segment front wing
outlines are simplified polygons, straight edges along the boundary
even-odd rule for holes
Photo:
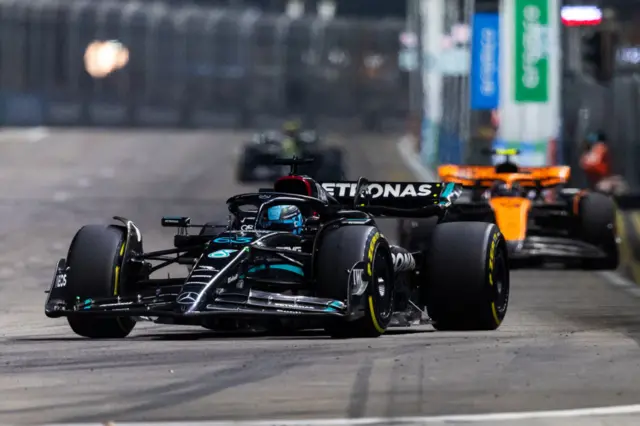
[[[510,259],[528,259],[541,258],[549,260],[556,260],[560,261],[564,260],[599,259],[607,258],[607,254],[601,249],[595,246],[580,240],[560,237],[533,236],[529,236],[523,241],[512,241],[507,243],[509,248],[509,255]]]
[[[84,299],[68,297],[64,287],[60,287],[61,277],[65,276],[64,261],[60,261],[48,292],[49,294],[45,306],[45,314],[51,318],[55,318],[73,315],[90,315],[127,317],[165,317],[240,316],[251,317],[268,315],[285,317],[307,315],[333,317],[345,317],[349,315],[348,306],[343,302],[330,299],[302,296],[294,296],[251,289],[216,289],[215,295],[203,294],[203,302],[197,305],[199,309],[191,309],[199,295],[199,292],[185,292],[182,284],[167,285],[126,297],[117,296],[97,299]]]

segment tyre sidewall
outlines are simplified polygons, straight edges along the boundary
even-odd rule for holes
[[[426,258],[424,276],[426,281],[421,284],[422,303],[427,306],[429,315],[438,324],[438,329],[465,330],[491,330],[500,326],[506,314],[509,300],[509,266],[504,239],[499,230],[494,224],[475,222],[452,222],[438,225],[434,231],[431,249],[425,254]],[[497,280],[501,280],[504,299],[500,304],[497,296]],[[498,262],[503,262],[502,276],[497,276],[500,270]]]
[[[344,174],[343,153],[338,149],[332,148],[328,148],[323,151],[318,152],[316,156],[320,156],[316,165],[316,176],[318,181],[339,181],[344,179]]]
[[[504,239],[497,227],[493,226],[488,237],[489,245],[487,252],[487,270],[485,287],[489,292],[488,296],[490,301],[492,320],[495,322],[496,328],[500,326],[505,317],[508,306],[510,285],[509,280],[509,262]],[[501,284],[503,288],[507,292],[505,300],[500,303],[496,296],[496,290],[497,280],[501,280]],[[500,277],[496,277],[497,270],[496,266],[498,266],[499,262],[503,262],[502,266],[506,274]]]
[[[89,225],[80,229],[74,238],[70,247],[67,258],[67,265],[69,269],[67,275],[67,301],[68,306],[91,299],[108,298],[126,293],[127,279],[129,272],[123,269],[123,260],[126,255],[125,249],[126,231],[122,227],[102,225]],[[93,315],[89,317],[68,316],[67,320],[70,326],[75,333],[85,337],[98,338],[123,338],[131,332],[136,323],[135,319],[128,317],[102,317]]]
[[[369,226],[353,225],[348,225],[328,230],[320,236],[321,240],[317,256],[316,273],[318,285],[317,296],[342,301],[348,300],[353,325],[358,324],[359,331],[347,330],[350,335],[369,335],[382,334],[386,329],[390,321],[393,305],[394,281],[392,261],[388,242],[377,228]],[[374,284],[371,276],[375,269],[375,260],[382,249],[387,253],[387,270],[390,276],[385,290],[391,299],[389,312],[380,312],[380,308],[374,293]],[[367,281],[367,288],[363,294],[359,296],[351,295],[352,282],[353,278],[349,271],[355,268],[362,268],[363,279]],[[355,315],[362,312],[363,316]]]
[[[69,271],[67,278],[68,294],[67,302],[76,303],[78,295],[81,299],[108,297],[124,293],[122,292],[124,283],[120,282],[120,274],[124,253],[125,235],[115,226],[88,225],[82,228],[76,235],[70,247],[67,258],[67,264]],[[91,269],[93,280],[90,284],[85,278],[87,274],[86,269]],[[92,251],[86,251],[91,247]],[[86,255],[91,252],[91,256]]]
[[[368,237],[366,257],[367,267],[365,273],[369,282],[366,290],[359,302],[364,308],[367,316],[371,318],[373,326],[378,333],[383,334],[386,330],[390,322],[393,312],[395,290],[394,279],[393,264],[389,244],[379,231],[377,230]],[[377,286],[372,273],[376,267],[375,262],[380,260],[379,254],[382,250],[387,261],[387,275],[386,279],[388,284],[384,292],[388,292],[388,308],[384,311],[378,298],[380,297],[378,293]]]
[[[579,216],[580,234],[585,241],[600,246],[609,246],[615,239],[615,205],[611,199],[605,195],[598,193],[589,193],[580,200],[579,211]]]
[[[619,249],[617,241],[616,218],[616,207],[612,198],[601,193],[593,192],[586,195],[580,200],[579,207],[579,238],[603,250],[606,255],[604,258],[592,259],[583,259],[582,264],[584,269],[593,270],[613,270],[617,268],[619,264]]]

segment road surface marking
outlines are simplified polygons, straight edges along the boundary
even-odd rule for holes
[[[551,419],[640,414],[640,404],[634,405],[543,411],[512,412],[463,415],[451,415],[412,417],[393,417],[338,419],[282,420],[246,421],[240,421],[158,422],[119,422],[107,421],[99,423],[80,423],[68,424],[60,423],[46,424],[41,426],[96,426],[100,425],[119,426],[221,426],[225,425],[248,426],[301,426],[305,425],[312,426],[325,425],[329,426],[346,425],[387,425],[392,424],[406,426],[433,423],[462,422],[468,423],[496,421],[509,421],[543,419]]]

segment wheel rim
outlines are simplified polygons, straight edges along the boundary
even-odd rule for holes
[[[501,249],[496,257],[492,276],[493,284],[493,302],[494,300],[496,310],[500,317],[502,319],[508,303],[510,287],[509,284],[509,277],[506,262],[504,256],[504,254]]]
[[[371,293],[374,299],[380,319],[385,320],[389,319],[391,317],[392,309],[393,293],[390,288],[393,278],[389,266],[387,255],[379,250],[376,250],[376,254],[374,260],[372,282],[372,291]]]

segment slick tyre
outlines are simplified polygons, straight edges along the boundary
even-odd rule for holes
[[[236,167],[236,178],[238,182],[243,183],[250,182],[254,181],[254,171],[255,167],[254,160],[254,151],[250,147],[246,147],[239,160]]]
[[[316,173],[316,179],[320,181],[340,181],[345,179],[344,156],[342,151],[337,148],[326,148],[321,154],[321,160],[318,165],[319,167]]]
[[[616,208],[614,202],[610,197],[603,194],[594,192],[586,195],[580,200],[578,221],[579,225],[579,234],[585,241],[602,249],[608,255],[602,259],[590,259],[583,262],[584,269],[612,270],[618,268],[619,256],[616,240],[615,222]]]
[[[500,326],[506,314],[509,299],[510,279],[505,241],[495,224],[476,222],[453,222],[438,225],[433,232],[431,244],[432,249],[426,253],[424,274],[425,279],[421,286],[421,295],[436,329],[452,331],[495,330]]]
[[[393,264],[389,244],[375,227],[353,225],[329,230],[323,234],[317,260],[317,296],[345,302],[351,298],[351,313],[357,319],[332,322],[326,326],[326,331],[334,338],[378,337],[385,332],[389,324],[393,308],[394,288]],[[359,296],[351,297],[351,271],[358,262],[366,262],[367,265],[362,273],[368,284],[363,294]]]
[[[81,228],[76,234],[71,244],[67,258],[68,273],[67,282],[68,305],[89,299],[103,298],[121,294],[123,289],[124,281],[121,276],[121,264],[124,253],[125,233],[121,228],[115,226],[97,225],[89,225]],[[78,335],[89,338],[124,338],[132,331],[135,325],[135,320],[129,317],[106,317],[102,318],[85,315],[68,317],[68,322],[72,330]]]
[[[253,177],[252,172],[252,165],[250,164],[248,159],[244,156],[239,162],[237,166],[236,175],[237,181],[241,183],[251,182]]]

